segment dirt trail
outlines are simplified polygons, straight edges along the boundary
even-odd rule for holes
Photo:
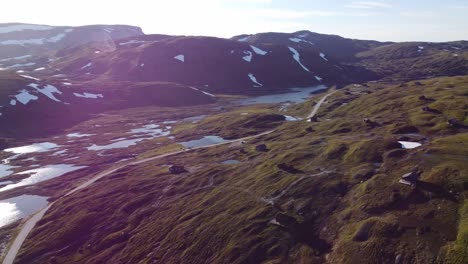
[[[192,148],[169,153],[137,161],[129,162],[113,168],[101,172],[91,179],[81,184],[64,195],[63,197],[68,196],[78,191],[88,187],[100,179],[110,175],[118,170],[132,165],[136,165],[159,159],[199,149],[208,148],[240,142],[266,135],[268,135],[276,130],[272,130],[260,134],[233,140],[229,140],[224,142],[211,145]],[[23,243],[38,221],[40,221],[47,211],[54,203],[54,202],[34,215],[24,223],[18,235],[8,250],[7,254],[3,261],[3,264],[12,264],[14,261]],[[318,111],[320,107],[326,99],[337,91],[332,91],[324,96],[314,107],[311,112],[307,117],[308,120],[313,117]]]

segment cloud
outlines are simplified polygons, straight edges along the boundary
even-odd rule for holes
[[[371,1],[355,1],[350,4],[345,6],[345,7],[349,8],[360,9],[367,9],[386,8],[391,8],[392,6],[383,2]]]

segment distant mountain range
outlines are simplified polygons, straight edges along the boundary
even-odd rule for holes
[[[119,25],[100,25],[77,27],[57,27],[16,23],[0,25],[0,123],[9,125],[0,127],[0,134],[18,134],[18,128],[31,132],[30,126],[35,126],[34,120],[52,121],[47,130],[59,129],[66,125],[86,118],[89,114],[111,109],[118,109],[146,105],[178,106],[209,103],[216,99],[211,94],[262,94],[273,93],[286,88],[312,86],[321,84],[342,86],[348,84],[384,79],[422,78],[436,76],[462,75],[468,73],[468,42],[432,43],[395,43],[348,39],[338,36],[302,31],[291,33],[264,33],[236,36],[231,39],[159,35],[145,35],[139,27]]]

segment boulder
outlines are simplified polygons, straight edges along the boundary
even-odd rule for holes
[[[278,223],[282,226],[289,228],[293,228],[297,226],[298,225],[298,221],[295,218],[284,213],[277,213],[275,217],[276,222]]]
[[[177,165],[173,165],[169,167],[169,172],[172,174],[179,174],[187,172],[187,170],[183,167],[185,166]]]
[[[386,150],[401,149],[402,147],[401,143],[400,143],[396,141],[389,141],[391,142],[386,143],[384,147]]]
[[[264,152],[268,151],[267,146],[264,144],[260,144],[255,147],[256,151],[263,152]]]
[[[416,86],[422,86],[424,85],[420,82],[418,81],[414,83]]]
[[[419,100],[431,102],[435,101],[435,99],[426,97],[425,95],[421,95],[419,98]]]
[[[301,171],[297,169],[290,165],[284,164],[286,163],[282,163],[277,165],[277,168],[286,172],[294,174],[301,173]]]
[[[386,154],[386,158],[400,158],[404,156],[404,155],[408,152],[403,149],[395,149],[391,151],[390,151]]]
[[[304,130],[309,133],[316,131],[311,127],[308,127]]]
[[[418,170],[414,170],[410,172],[403,175],[402,176],[400,182],[400,183],[413,186],[414,185],[416,184],[421,174],[422,173]]]
[[[457,119],[456,118],[452,118],[448,120],[447,123],[449,126],[454,127],[458,127],[459,125],[459,123]]]
[[[318,118],[314,116],[315,117],[311,117],[308,121],[311,122],[318,122]]]

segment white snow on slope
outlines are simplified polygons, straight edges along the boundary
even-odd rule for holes
[[[39,25],[10,25],[12,26],[0,27],[0,34],[3,33],[8,33],[17,31],[30,30],[49,30],[53,28],[54,27]]]
[[[36,96],[31,94],[26,90],[21,90],[20,93],[15,96],[16,100],[20,102],[24,105],[28,104],[31,101],[36,100],[39,98]]]
[[[266,55],[268,52],[256,47],[252,45],[250,45],[250,46],[255,53],[259,55]]]
[[[197,91],[201,92],[206,95],[213,97],[214,97],[216,96],[212,94],[201,90],[195,87],[188,87],[190,88]]]
[[[92,64],[90,61],[89,63],[80,68],[80,70],[82,70],[88,68],[92,66]]]
[[[316,80],[320,82],[324,79],[318,76],[315,76]]]
[[[302,33],[304,34],[298,35],[298,37],[303,38],[308,36],[310,34],[306,33]]]
[[[47,69],[45,67],[42,67],[34,69],[34,71],[41,71]]]
[[[251,36],[247,36],[247,37],[242,38],[237,41],[243,42],[247,41]]]
[[[29,86],[35,89],[41,93],[45,95],[52,100],[53,100],[57,102],[62,102],[54,96],[54,93],[62,94],[62,92],[60,91],[54,86],[48,84],[46,85],[41,89],[38,84],[32,83],[27,86]]]
[[[422,144],[417,142],[400,141],[398,141],[402,146],[402,148],[407,149],[411,149],[416,148],[422,146]]]
[[[20,60],[33,56],[31,55],[23,55],[25,56],[20,56],[16,57],[8,58],[0,60],[0,62],[2,62],[14,60]]]
[[[254,85],[254,87],[261,87],[264,85],[260,83],[259,83],[256,78],[252,73],[249,73],[248,76],[253,83],[257,85]]]
[[[289,49],[293,54],[293,59],[297,61],[298,63],[305,71],[310,72],[310,70],[301,63],[300,59],[300,55],[297,50],[291,47],[288,47]]]
[[[186,61],[185,60],[185,56],[182,54],[180,54],[176,56],[173,58],[182,62]]]
[[[84,92],[83,94],[75,93],[73,93],[76,97],[92,99],[103,98],[103,95],[101,94],[95,94]]]
[[[10,102],[10,105],[15,106],[16,104],[16,100],[12,99]]]
[[[40,79],[27,75],[20,75],[20,76],[25,78],[30,79],[37,81],[40,81]]]
[[[289,38],[290,41],[298,43],[302,41],[302,39],[298,38]]]
[[[304,40],[299,38],[289,38],[290,41],[297,43],[304,42],[312,45],[316,45],[315,44],[309,41]]]
[[[328,59],[327,59],[325,54],[324,53],[320,53],[320,57],[326,61],[328,61]]]
[[[246,62],[251,62],[253,56],[252,52],[248,51],[244,51],[244,55],[245,54],[247,55],[243,57],[243,60],[248,61]]]
[[[8,69],[12,69],[22,67],[26,67],[35,65],[37,63],[29,62],[31,63],[20,64],[16,64],[6,67]]]
[[[146,43],[146,41],[136,40],[131,40],[129,41],[120,43],[119,45],[121,46],[126,45],[135,44],[139,44]]]
[[[1,46],[2,45],[19,45],[23,46],[28,44],[29,45],[41,45],[47,43],[55,43],[59,41],[65,37],[67,33],[61,33],[57,35],[52,37],[47,38],[33,39],[14,40],[10,40],[0,41]]]

